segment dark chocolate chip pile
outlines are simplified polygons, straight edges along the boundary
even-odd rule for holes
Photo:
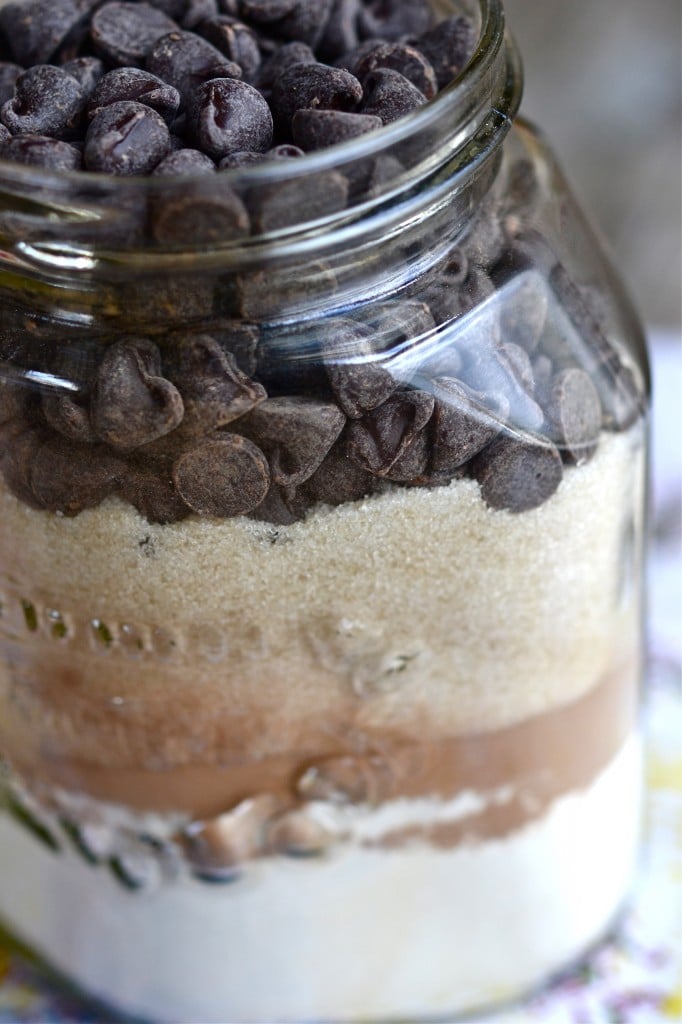
[[[438,487],[464,476],[476,481],[489,508],[521,513],[548,501],[561,482],[564,466],[585,463],[594,453],[602,430],[625,430],[642,413],[642,388],[601,325],[598,299],[575,281],[528,215],[543,187],[530,158],[507,162],[504,192],[486,196],[455,247],[396,295],[354,307],[342,315],[320,312],[291,336],[276,323],[283,299],[295,309],[297,290],[335,288],[333,268],[310,261],[302,280],[291,272],[283,285],[270,266],[258,266],[225,284],[197,278],[181,288],[162,274],[126,283],[125,300],[97,320],[93,335],[77,340],[37,319],[0,329],[0,355],[14,376],[0,379],[0,467],[10,491],[31,507],[72,517],[112,496],[130,502],[151,522],[171,523],[192,514],[222,518],[242,515],[279,524],[293,523],[318,504],[340,505],[395,487]],[[292,159],[379,128],[432,99],[467,63],[475,43],[473,22],[461,14],[435,26],[430,6],[421,0],[29,0],[0,7],[0,155],[21,163],[131,175],[201,175],[184,187],[150,203],[149,226],[155,243],[173,246],[199,236],[204,246],[296,224],[303,203],[308,219],[344,208],[353,177],[331,169],[290,192],[286,183],[238,194],[221,188],[217,167],[244,167],[269,159]],[[31,368],[57,384],[27,387],[21,375]],[[380,157],[360,185],[370,192],[383,173]]]
[[[429,4],[421,0],[111,0],[16,0],[0,7],[0,157],[59,170],[81,169],[118,175],[179,174],[292,158],[376,130],[424,104],[460,74],[475,48],[476,34],[473,21],[462,13],[437,24]]]
[[[312,327],[309,345],[286,349],[279,334],[243,321],[214,321],[202,331],[179,331],[156,339],[135,335],[93,341],[91,348],[56,346],[52,374],[74,382],[71,390],[28,388],[18,379],[0,382],[0,466],[8,486],[19,499],[36,508],[73,516],[112,495],[125,499],[152,522],[171,523],[192,513],[222,518],[242,515],[279,524],[292,524],[318,503],[342,505],[396,486],[437,487],[464,476],[477,480],[483,500],[491,509],[522,513],[549,500],[561,482],[564,466],[585,463],[595,452],[602,429],[627,429],[641,404],[628,372],[596,321],[588,296],[570,284],[559,262],[551,273],[563,311],[590,341],[593,367],[589,374],[566,347],[557,353],[551,321],[495,338],[494,330],[438,345],[439,331],[427,302],[403,297],[377,304],[361,317],[326,318]],[[452,252],[429,278],[436,282],[459,276],[457,305],[466,308],[471,298],[470,268],[465,274],[466,254]],[[508,278],[522,304],[526,282],[517,253],[507,252],[497,264],[497,279]],[[474,294],[480,291],[483,272],[479,267]],[[391,357],[407,351],[407,364]]]

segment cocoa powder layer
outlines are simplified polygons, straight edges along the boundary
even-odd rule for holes
[[[431,741],[420,732],[420,742],[397,742],[395,736],[378,734],[369,740],[374,751],[363,756],[336,741],[321,746],[315,759],[293,751],[287,756],[221,766],[202,764],[159,771],[146,771],[126,766],[102,768],[77,759],[27,758],[22,748],[7,744],[8,759],[31,788],[47,802],[63,810],[69,807],[68,794],[55,795],[55,787],[128,808],[132,813],[171,813],[195,819],[212,819],[248,797],[267,795],[280,812],[307,799],[327,799],[337,802],[380,804],[392,800],[430,798],[447,800],[466,793],[477,797],[473,810],[452,821],[392,829],[366,845],[402,845],[417,837],[446,848],[467,840],[503,836],[542,816],[553,801],[569,792],[584,789],[607,766],[636,727],[638,665],[631,661],[619,665],[583,697],[565,706],[493,732],[466,735]],[[80,807],[85,818],[97,812],[87,799]]]

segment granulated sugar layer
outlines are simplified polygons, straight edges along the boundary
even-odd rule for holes
[[[125,685],[138,697],[174,699],[189,689],[198,702],[219,699],[222,708],[236,703],[247,717],[251,707],[276,711],[272,730],[281,737],[288,721],[331,721],[338,709],[354,705],[353,720],[357,729],[401,728],[423,720],[434,735],[493,729],[573,700],[633,654],[639,610],[627,584],[634,511],[639,507],[643,482],[641,433],[604,435],[594,459],[583,467],[567,468],[559,489],[542,507],[520,514],[487,509],[473,480],[457,480],[442,489],[404,488],[336,508],[320,507],[299,523],[281,528],[243,518],[220,520],[196,517],[168,526],[151,525],[132,508],[115,499],[71,519],[32,510],[3,489],[0,495],[2,586],[33,605],[40,620],[46,609],[58,610],[75,641],[96,624],[105,623],[111,649],[95,662],[86,644],[74,642],[72,653],[96,694],[108,699]],[[140,659],[123,664],[118,649],[125,635],[140,636]],[[160,633],[172,639],[160,661],[148,639]],[[44,669],[64,658],[53,645]]]

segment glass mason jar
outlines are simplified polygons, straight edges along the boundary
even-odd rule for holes
[[[121,1010],[152,1019],[252,1022],[377,1019],[456,1015],[520,996],[581,956],[607,930],[628,892],[639,835],[640,751],[637,710],[642,644],[642,550],[648,382],[642,335],[629,303],[540,134],[516,117],[521,91],[520,67],[497,0],[480,0],[478,49],[463,75],[426,106],[378,132],[303,158],[188,179],[124,179],[0,164],[0,503],[0,742],[5,814],[0,815],[0,918],[47,961],[84,989]]]

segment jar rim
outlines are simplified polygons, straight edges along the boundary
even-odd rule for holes
[[[502,0],[472,0],[480,14],[480,28],[475,50],[461,74],[425,104],[393,122],[374,131],[291,160],[273,160],[245,167],[222,169],[216,172],[222,186],[254,187],[280,184],[341,168],[348,164],[377,157],[448,117],[457,125],[456,112],[466,110],[468,104],[493,70],[504,42],[505,20]],[[82,170],[61,171],[10,161],[0,158],[0,189],[4,181],[56,193],[70,188],[114,191],[145,194],[149,190],[160,196],[166,190],[176,192],[178,188],[206,182],[206,175],[199,173],[163,176],[141,175],[126,177]],[[511,119],[517,110],[501,111],[497,110],[506,119]]]

